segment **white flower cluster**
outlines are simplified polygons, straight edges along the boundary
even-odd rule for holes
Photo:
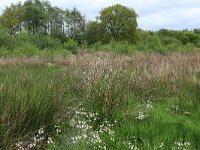
[[[177,146],[172,148],[174,148],[177,149],[175,148],[183,150],[188,150],[186,149],[190,146],[190,142],[186,141],[183,140],[183,139],[179,139],[181,140],[175,142],[174,144]]]
[[[137,113],[139,114],[135,117],[137,118],[135,119],[142,120],[145,118],[144,112],[141,111]]]
[[[97,121],[99,114],[97,113],[88,113],[83,110],[85,109],[80,109],[82,110],[79,110],[74,113],[74,117],[70,120],[70,126],[76,129],[78,129],[77,135],[71,137],[71,143],[76,144],[81,144],[79,143],[84,142],[88,145],[93,146],[94,149],[102,149],[104,150],[109,149],[106,144],[101,138],[101,136],[105,134],[109,136],[110,140],[113,142],[119,142],[119,139],[115,139],[115,133],[113,129],[114,128],[117,121],[113,122],[115,123],[110,123],[110,122],[106,120],[101,124],[99,126],[95,131],[92,125],[96,119]],[[130,142],[131,141],[125,142],[121,141],[123,145],[124,145],[128,146],[130,150],[139,150],[139,148],[135,145]]]
[[[38,131],[38,134],[37,135],[33,137],[32,144],[31,142],[28,146],[29,148],[33,148],[36,147],[37,143],[39,143],[44,140],[44,128],[40,128]]]
[[[130,149],[131,150],[139,150],[139,148],[131,143],[130,141],[128,144],[128,146]]]
[[[95,144],[100,143],[102,142],[98,131],[93,131],[92,128],[93,128],[91,124],[92,124],[92,122],[96,120],[98,115],[97,113],[88,113],[83,110],[85,109],[81,109],[77,111],[76,110],[74,116],[70,121],[70,126],[79,130],[79,134],[71,138],[73,144],[78,143],[84,140],[85,141],[89,144]]]
[[[54,144],[55,143],[52,138],[53,137],[49,136],[47,142],[47,144]]]
[[[36,145],[44,140],[44,128],[40,128],[37,132],[37,135],[32,138],[28,141],[23,142],[21,141],[16,143],[16,148],[19,150],[24,150],[26,148],[31,149],[36,147]]]
[[[154,150],[161,149],[161,150],[164,149],[165,145],[164,142],[161,142],[158,146],[154,147]]]
[[[146,103],[146,108],[152,108],[153,107],[152,102],[148,100]]]
[[[23,143],[20,141],[16,143],[16,146],[17,150],[24,150],[23,145],[22,147]]]
[[[62,123],[59,121],[58,121],[54,126],[56,133],[58,134],[62,132],[60,124]]]

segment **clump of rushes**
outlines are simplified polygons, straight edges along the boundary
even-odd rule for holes
[[[9,149],[14,146],[12,143],[23,142],[30,138],[40,127],[45,127],[45,133],[51,132],[51,127],[54,122],[57,118],[61,118],[66,117],[65,113],[67,112],[66,105],[67,107],[67,101],[62,88],[59,88],[66,82],[62,79],[57,77],[56,74],[52,74],[47,68],[28,69],[24,68],[13,69],[8,67],[3,71],[7,71],[11,73],[6,75],[3,81],[1,77],[0,100],[0,123],[1,133],[0,137],[2,138],[0,147],[4,149]],[[21,143],[24,145],[28,145],[28,143]],[[42,138],[46,139],[45,134]]]

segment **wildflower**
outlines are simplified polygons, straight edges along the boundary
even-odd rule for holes
[[[18,150],[24,150],[24,149],[22,145],[24,143],[20,142],[17,142],[16,147],[17,145]]]
[[[138,117],[137,115],[136,119],[141,120],[145,119],[143,118],[145,117],[143,112],[139,112]]]
[[[159,148],[161,148],[165,146],[163,142],[159,145]]]
[[[30,149],[35,147],[36,145],[35,141],[34,143],[30,143],[28,146],[29,149],[30,147]]]
[[[180,149],[184,149],[190,146],[190,142],[186,142],[188,141],[184,142],[182,139],[179,141],[177,141],[173,144],[177,145],[177,148]]]
[[[62,132],[60,128],[59,130],[57,127],[56,132],[57,134]]]
[[[153,106],[152,107],[152,102],[148,101],[146,105],[146,108],[152,108]]]
[[[41,127],[38,131],[39,136],[40,135],[44,133],[44,129],[42,128]]]
[[[105,145],[104,145],[103,149],[106,150],[107,149]]]
[[[47,143],[49,144],[53,144],[54,143],[52,139],[52,137],[48,137],[48,139]]]

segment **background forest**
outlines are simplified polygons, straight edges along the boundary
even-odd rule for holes
[[[37,0],[28,0],[23,3],[13,4],[5,8],[0,18],[0,49],[1,47],[0,56],[15,55],[21,55],[25,54],[32,55],[36,53],[39,55],[45,55],[58,54],[64,55],[70,53],[76,53],[80,50],[95,51],[99,50],[112,51],[119,53],[131,53],[139,51],[166,53],[172,51],[180,51],[182,52],[195,50],[200,47],[200,29],[195,29],[191,31],[187,30],[178,31],[163,29],[158,30],[160,31],[148,31],[137,28],[137,21],[138,15],[132,8],[128,8],[124,6],[118,5],[111,6],[107,8],[103,8],[99,13],[95,21],[87,21],[82,13],[75,8],[71,10],[51,6],[50,2]]]

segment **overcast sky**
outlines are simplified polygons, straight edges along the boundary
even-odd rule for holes
[[[101,9],[114,4],[121,4],[129,7],[135,9],[135,10],[139,16],[138,20],[139,28],[150,30],[158,30],[162,28],[179,30],[186,29],[200,28],[200,0],[49,0],[52,6],[56,6],[60,7],[64,9],[67,8],[71,9],[75,7],[85,16],[87,20],[95,20],[95,18],[99,13]],[[4,6],[8,6],[12,3],[20,2],[24,2],[24,0],[0,0],[0,13],[6,7]]]

